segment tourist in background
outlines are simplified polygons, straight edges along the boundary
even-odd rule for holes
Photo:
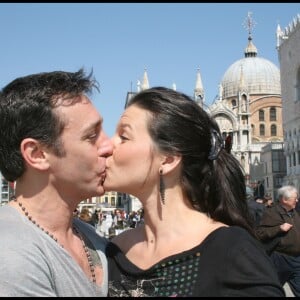
[[[93,219],[92,220],[92,216],[88,208],[82,208],[79,214],[79,216],[80,220],[81,220],[93,226],[95,226],[95,223]]]
[[[269,253],[278,273],[281,284],[283,285],[287,282],[296,297],[300,297],[300,217],[299,213],[296,209],[299,195],[297,188],[293,186],[287,185],[278,189],[278,203],[266,209],[256,230],[257,237],[260,239],[265,246],[268,253]]]
[[[258,198],[256,199],[251,195],[247,195],[247,199],[249,210],[253,220],[254,224],[254,226],[258,226],[260,222],[262,216],[266,208],[263,202],[263,199]]]

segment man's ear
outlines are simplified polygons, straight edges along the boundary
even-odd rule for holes
[[[27,165],[31,166],[33,168],[40,170],[45,170],[50,167],[49,166],[47,156],[44,151],[44,147],[41,146],[40,142],[34,139],[30,138],[26,138],[22,140],[20,147],[21,152],[24,159]]]
[[[163,168],[163,174],[169,173],[170,172],[174,170],[180,163],[182,159],[182,156],[178,155],[170,155],[165,157],[163,163],[162,162]]]

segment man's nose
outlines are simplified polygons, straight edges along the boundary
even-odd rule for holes
[[[99,141],[98,151],[100,156],[110,156],[112,154],[113,150],[113,144],[111,140],[106,134],[107,133],[103,132],[100,137],[100,143]]]

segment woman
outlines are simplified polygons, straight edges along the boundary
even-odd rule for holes
[[[136,196],[142,203],[144,211],[144,224],[135,228],[124,232],[112,239],[107,249],[109,264],[109,296],[284,296],[284,292],[279,282],[270,260],[252,234],[246,199],[246,189],[243,173],[236,159],[223,148],[224,144],[217,124],[208,114],[186,95],[167,88],[158,87],[145,90],[134,96],[120,119],[113,140],[114,147],[112,156],[107,158],[107,175],[104,185],[105,189],[118,191]]]

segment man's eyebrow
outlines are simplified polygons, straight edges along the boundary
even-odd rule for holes
[[[103,120],[102,118],[98,119],[97,121],[93,122],[86,127],[83,131],[83,134],[87,134],[88,133],[95,128],[98,127],[102,126]]]

